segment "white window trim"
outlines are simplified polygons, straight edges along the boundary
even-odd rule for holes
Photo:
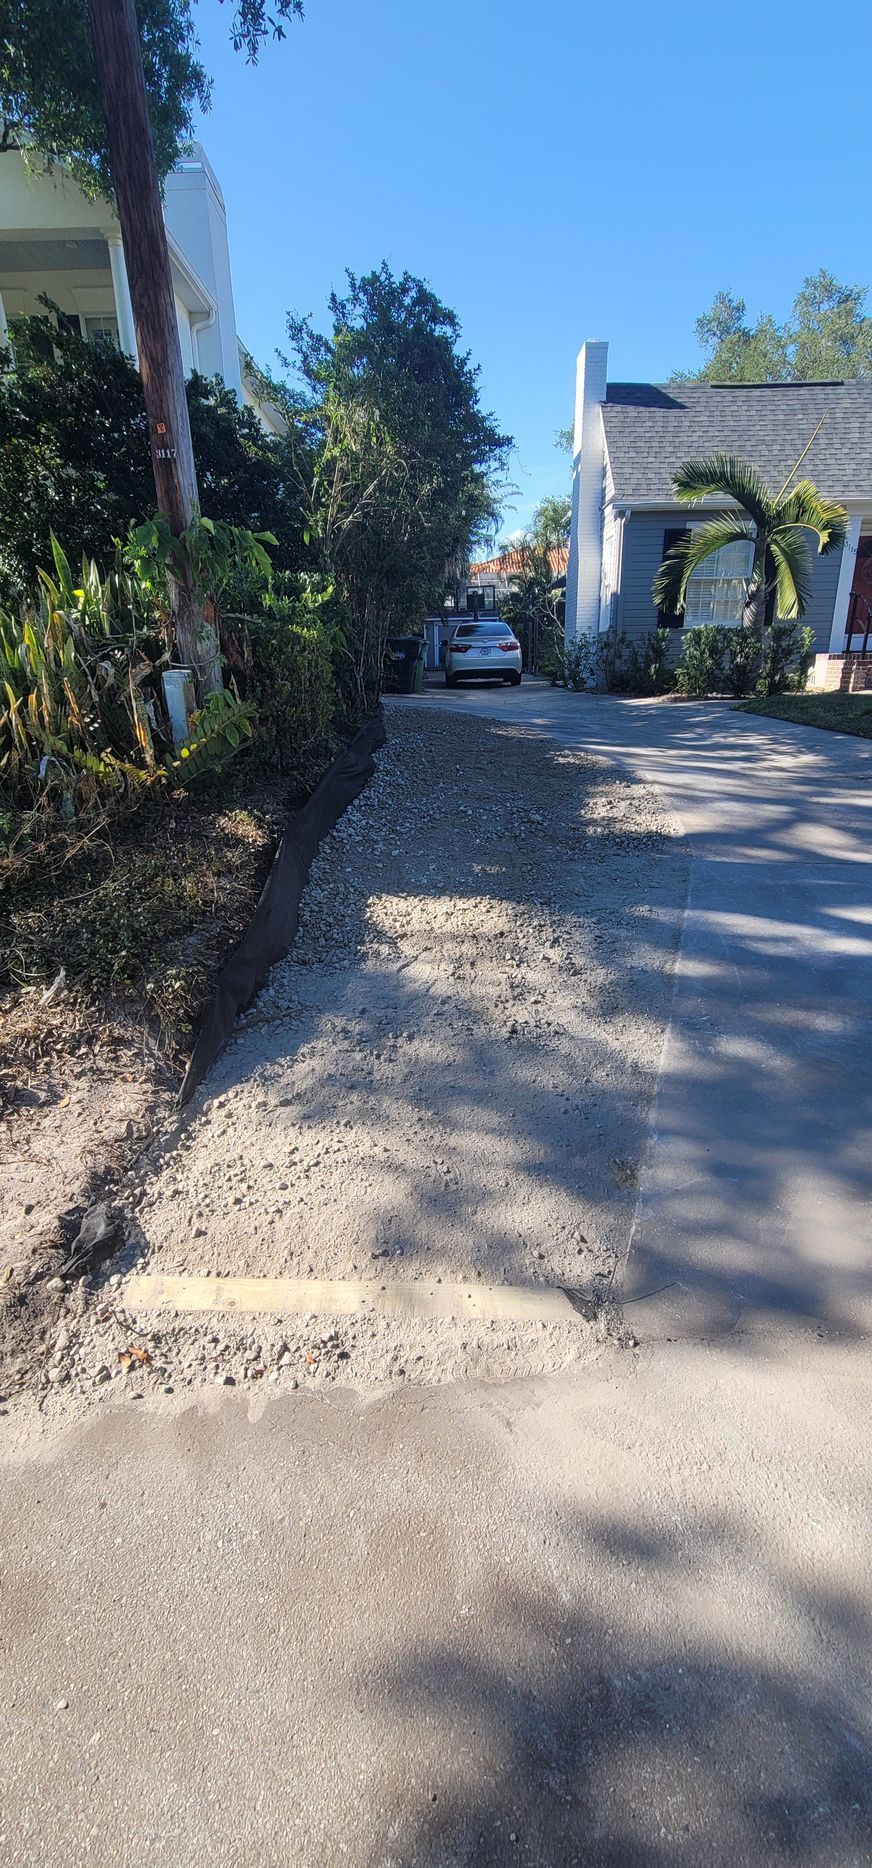
[[[712,624],[729,627],[737,625],[741,620],[749,579],[753,565],[753,540],[748,539],[748,568],[740,575],[720,575],[707,569],[712,559],[707,560],[692,573],[687,585],[684,619],[685,627],[694,627]],[[712,587],[706,614],[690,615],[688,601],[693,585],[698,587],[704,584]],[[717,605],[729,603],[729,586],[735,587],[735,603],[730,606],[736,613],[726,616],[718,616],[714,613]],[[690,530],[699,530],[697,525]]]

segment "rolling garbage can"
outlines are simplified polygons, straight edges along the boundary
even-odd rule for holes
[[[388,639],[389,656],[386,668],[386,687],[390,693],[414,693],[419,661],[425,650],[425,644],[419,636],[398,637]]]

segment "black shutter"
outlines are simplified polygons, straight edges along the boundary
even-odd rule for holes
[[[664,533],[662,555],[664,561],[672,548],[681,541],[690,536],[690,528],[667,528]],[[673,613],[660,609],[657,618],[657,627],[682,628],[684,621],[683,613]]]

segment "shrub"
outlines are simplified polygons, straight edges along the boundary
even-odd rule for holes
[[[676,687],[683,696],[700,698],[725,691],[740,698],[754,692],[767,695],[789,688],[804,688],[814,651],[814,631],[798,622],[775,621],[763,628],[750,622],[729,626],[706,625],[690,627],[684,635],[682,657],[677,670]]]
[[[767,629],[756,690],[760,695],[769,696],[786,689],[804,689],[814,652],[814,631],[796,621],[792,622],[777,620]]]
[[[330,584],[304,573],[279,575],[258,610],[245,615],[226,615],[222,627],[222,644],[229,663],[256,716],[257,752],[266,764],[290,777],[298,787],[308,787],[317,779],[335,749],[337,734],[346,724],[337,667],[345,642]]]
[[[563,685],[572,690],[577,691],[589,688],[595,675],[596,665],[596,645],[594,640],[585,635],[564,642],[563,657]]]
[[[596,674],[597,641],[585,635],[567,640],[562,622],[552,620],[544,632],[542,648],[539,659],[539,671],[550,680],[552,686],[562,685],[572,690],[582,690],[591,686]]]
[[[542,641],[539,658],[539,671],[553,686],[562,685],[564,674],[564,659],[565,641],[563,624],[553,618],[543,632]]]
[[[217,693],[192,720],[189,741],[176,756],[163,703],[161,674],[169,653],[152,587],[141,584],[118,552],[114,571],[104,578],[93,561],[82,565],[81,584],[75,584],[66,556],[52,538],[54,576],[41,570],[38,605],[0,614],[0,788],[21,809],[54,808],[63,818],[86,816],[110,802],[130,799],[159,784],[177,784],[225,761],[250,734],[250,709],[226,692]]]
[[[154,491],[141,382],[133,363],[106,343],[88,344],[66,325],[57,326],[47,310],[45,315],[16,321],[14,328],[14,370],[0,371],[0,583],[8,600],[36,590],[38,567],[51,561],[51,534],[63,539],[76,563],[83,557],[109,562],[115,538],[126,534],[130,522],[154,505]]]
[[[676,687],[678,692],[686,697],[702,698],[720,690],[724,679],[724,663],[726,651],[725,632],[716,625],[700,625],[689,628],[684,635],[681,658],[676,671]]]
[[[737,698],[754,692],[763,660],[763,632],[759,624],[743,622],[735,626],[722,628],[721,632],[724,648],[723,663],[728,691]]]
[[[155,505],[141,378],[134,364],[109,344],[86,342],[77,331],[55,321],[54,309],[47,300],[45,314],[14,322],[14,370],[0,373],[0,590],[8,600],[35,591],[39,566],[50,562],[52,534],[63,540],[74,563],[85,557],[108,563],[118,538]],[[299,485],[288,440],[266,434],[253,410],[239,405],[224,383],[193,374],[186,385],[201,506],[214,520],[275,536],[274,561],[277,569],[297,569],[306,559]]]
[[[670,691],[675,682],[675,672],[671,658],[672,633],[668,628],[658,627],[642,638],[628,642],[626,637],[622,638],[624,646],[618,670],[618,678],[621,684],[617,691],[643,695],[658,695]]]

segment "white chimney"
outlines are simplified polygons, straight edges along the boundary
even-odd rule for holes
[[[578,353],[573,448],[572,516],[566,590],[566,639],[598,632],[602,560],[602,520],[604,460],[604,440],[600,408],[606,397],[608,342],[587,339]]]

